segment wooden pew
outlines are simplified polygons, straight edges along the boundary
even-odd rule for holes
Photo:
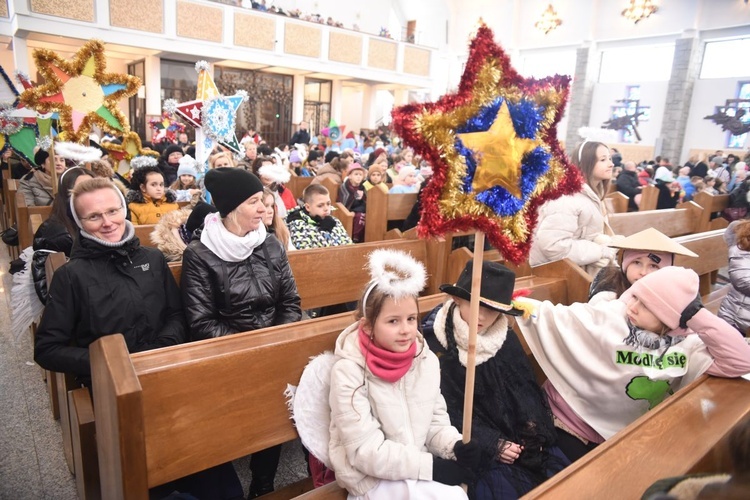
[[[365,241],[369,242],[383,240],[387,231],[387,226],[389,221],[403,220],[408,216],[417,200],[417,194],[387,194],[378,189],[372,189],[367,193],[366,209]]]
[[[9,227],[13,226],[16,222],[16,200],[18,188],[18,181],[15,179],[7,179],[7,195],[6,202]],[[8,246],[8,248],[11,259],[17,259],[19,256],[19,246]]]
[[[693,202],[681,204],[681,208],[643,211],[613,214],[609,216],[610,225],[615,233],[626,237],[651,227],[670,237],[680,236],[697,232],[697,224],[704,211],[699,205]]]
[[[641,201],[639,207],[639,211],[643,211],[656,210],[658,198],[659,193],[658,188],[653,185],[647,185],[649,186],[644,186],[641,192]]]
[[[358,300],[365,285],[369,280],[369,275],[364,268],[368,254],[376,249],[385,247],[406,252],[424,264],[428,272],[428,284],[426,288],[428,294],[437,293],[439,285],[444,282],[444,264],[446,260],[446,242],[404,239],[397,241],[379,242],[295,251],[287,254],[290,265],[296,281],[304,310]],[[173,262],[168,265],[179,286],[181,278],[181,262]]]
[[[2,230],[7,229],[10,225],[9,209],[10,205],[8,203],[8,182],[10,179],[10,174],[9,170],[2,170],[2,200],[3,204],[2,209]]]
[[[331,204],[335,206],[338,200],[339,188],[341,185],[341,183],[337,183],[329,178],[325,178],[319,183],[322,185],[329,191],[329,193]]]
[[[622,193],[617,191],[613,191],[605,196],[604,202],[607,206],[609,213],[624,213],[628,212],[628,206],[629,198]],[[615,185],[614,184],[610,184],[610,188]]]
[[[522,499],[611,498],[640,498],[644,491],[658,479],[690,473],[728,471],[724,446],[726,437],[737,424],[750,413],[750,392],[748,382],[742,379],[722,379],[704,375],[635,421],[584,457],[526,495]]]
[[[694,196],[693,201],[700,206],[703,210],[697,223],[695,232],[702,232],[717,229],[727,228],[728,222],[721,217],[711,220],[712,214],[723,211],[728,205],[729,195],[712,195],[702,191]]]
[[[352,322],[352,314],[347,313],[230,336],[130,355],[121,335],[110,335],[97,340],[91,347],[91,356],[101,484],[103,498],[146,498],[149,488],[296,438],[296,432],[289,418],[283,391],[288,383],[296,384],[310,357],[332,348],[341,331]],[[517,286],[531,289],[534,298],[558,300],[567,292],[564,279],[528,277],[518,281]],[[345,493],[334,484],[308,493],[304,498],[345,498]],[[435,294],[418,299],[420,311],[427,312],[445,299],[443,294]],[[263,402],[262,412],[258,406],[259,400]]]
[[[135,236],[138,237],[141,246],[148,247],[157,248],[157,246],[152,242],[151,238],[151,234],[154,230],[156,226],[154,223],[149,225],[134,225],[135,232]]]
[[[60,421],[64,457],[71,473],[75,475],[79,500],[97,500],[101,498],[99,484],[93,408],[89,391],[75,382],[75,377],[69,374],[46,372],[46,379],[54,418]],[[61,251],[49,255],[45,264],[46,278],[49,287],[56,271],[66,262],[66,257]],[[29,217],[34,220],[35,215]]]
[[[16,196],[16,217],[19,240],[19,249],[22,250],[32,245],[34,232],[32,232],[29,218],[31,214],[36,214],[40,215],[43,221],[47,219],[51,213],[51,206],[27,206],[26,201],[23,196]]]
[[[285,186],[286,188],[290,189],[296,200],[297,199],[301,199],[304,188],[308,186],[315,177],[309,177],[295,176],[293,175],[290,180]]]
[[[693,258],[677,255],[675,259],[675,265],[693,269],[700,277],[700,294],[705,297],[712,293],[712,285],[717,282],[718,270],[728,265],[728,248],[723,237],[725,229],[720,229],[675,238],[673,239],[697,254],[700,258]],[[725,295],[728,291],[728,287],[722,287]],[[714,296],[714,300],[718,297]]]
[[[339,220],[349,236],[352,237],[353,223],[354,213],[350,211],[340,202],[336,202],[334,209],[331,214],[331,215]]]

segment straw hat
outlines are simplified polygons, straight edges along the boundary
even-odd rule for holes
[[[661,252],[692,257],[698,257],[698,255],[683,246],[654,228],[649,228],[625,238],[616,243],[612,243],[608,246],[628,250],[642,250],[656,252]]]

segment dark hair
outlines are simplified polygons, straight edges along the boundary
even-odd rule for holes
[[[132,190],[139,191],[142,185],[146,183],[148,174],[155,173],[160,175],[164,180],[164,176],[161,170],[156,166],[146,166],[135,169],[131,175],[130,183]]]
[[[619,266],[613,265],[609,265],[600,270],[593,279],[590,287],[588,300],[598,293],[605,291],[614,292],[618,298],[631,286],[624,271]]]
[[[258,155],[265,156],[270,156],[273,152],[272,148],[267,144],[263,143],[258,145],[257,149]]]
[[[252,173],[259,177],[260,177],[258,171],[262,166],[264,162],[269,162],[273,163],[273,158],[269,156],[259,155],[253,160],[252,167]]]
[[[84,175],[92,178],[96,177],[94,173],[89,170],[82,167],[74,167],[65,171],[52,204],[50,218],[62,224],[71,235],[77,235],[78,228],[71,216],[69,202],[71,192],[75,184],[76,179]]]
[[[598,196],[602,200],[608,191],[610,180],[600,181],[597,186],[593,178],[593,171],[597,161],[597,150],[600,146],[604,146],[609,150],[608,146],[603,143],[595,141],[586,141],[576,147],[575,153],[573,158],[575,163],[583,175],[587,183]]]

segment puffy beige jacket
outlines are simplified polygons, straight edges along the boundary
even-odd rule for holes
[[[406,375],[396,383],[389,383],[373,375],[366,365],[358,340],[358,322],[341,332],[335,347],[336,362],[332,370],[330,396],[331,416],[329,453],[338,484],[356,496],[363,495],[377,484],[380,479],[393,480],[431,480],[433,455],[454,459],[453,448],[462,435],[450,424],[445,402],[440,390],[440,375],[438,359],[429,349],[420,334],[418,338],[418,354]]]
[[[584,184],[583,191],[546,202],[539,208],[539,221],[535,231],[528,261],[532,267],[567,258],[586,269],[590,273],[596,273],[600,267],[592,266],[602,259],[614,255],[614,250],[606,246],[611,240],[612,231],[609,225],[604,205],[588,184]]]

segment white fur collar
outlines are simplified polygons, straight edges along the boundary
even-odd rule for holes
[[[490,359],[497,353],[504,343],[507,335],[508,323],[508,318],[505,314],[501,313],[495,322],[482,333],[477,335],[476,358],[476,366]],[[468,323],[462,319],[458,307],[456,307],[453,316],[453,325],[455,342],[458,348],[459,360],[462,365],[466,367],[469,331]],[[445,332],[445,322],[448,311],[454,302],[452,299],[448,299],[437,313],[434,323],[434,330],[436,337],[442,346],[447,349],[447,342]]]

